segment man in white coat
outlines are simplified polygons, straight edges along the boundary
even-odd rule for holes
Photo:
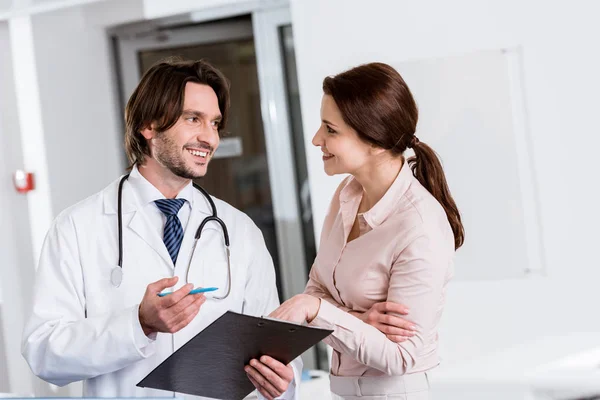
[[[119,212],[119,179],[100,192],[62,212],[52,224],[43,247],[37,272],[33,310],[24,330],[22,352],[34,374],[59,386],[84,379],[84,396],[96,397],[172,397],[174,393],[137,387],[136,383],[191,338],[228,310],[256,316],[267,315],[278,306],[274,267],[260,231],[246,215],[224,202],[213,198],[219,216],[227,227],[230,239],[231,268],[229,273],[223,230],[216,222],[207,223],[193,253],[195,229],[213,212],[207,198],[192,186],[192,179],[204,176],[209,162],[219,144],[219,137],[224,128],[229,108],[229,85],[221,73],[206,62],[163,61],[152,67],[144,76],[129,100],[126,109],[126,150],[132,166],[129,176],[123,179],[121,208]],[[286,366],[266,355],[244,367],[247,375],[259,392],[259,397],[296,399],[302,365],[300,358]],[[219,290],[210,294],[188,294],[194,286],[217,286]],[[122,257],[119,250],[119,213],[122,218]],[[166,291],[173,292],[161,298],[158,293]]]

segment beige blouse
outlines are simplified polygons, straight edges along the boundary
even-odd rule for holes
[[[444,210],[434,197],[415,178],[406,162],[397,177],[382,199],[370,211],[359,215],[360,236],[348,243],[347,238],[352,228],[363,193],[362,186],[352,177],[345,179],[334,195],[322,231],[319,251],[313,265],[305,292],[323,299],[317,316],[310,325],[330,328],[335,331],[324,341],[334,349],[331,371],[334,376],[365,376],[400,375],[428,370],[438,365],[438,327],[445,301],[446,285],[453,275],[454,237]],[[417,326],[418,334],[401,343],[391,342],[383,333],[352,315],[347,311],[367,312],[375,303],[389,301],[406,305],[410,311],[408,318]]]

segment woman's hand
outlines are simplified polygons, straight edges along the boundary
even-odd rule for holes
[[[398,343],[405,341],[417,333],[417,327],[411,322],[405,319],[391,314],[395,314],[408,315],[408,308],[402,305],[391,302],[382,302],[374,304],[368,311],[361,313],[351,311],[350,313],[364,322],[374,327],[386,335],[389,340]]]
[[[286,301],[270,314],[269,317],[280,319],[300,324],[306,322],[311,322],[316,316],[320,307],[320,299],[306,294],[299,294]]]

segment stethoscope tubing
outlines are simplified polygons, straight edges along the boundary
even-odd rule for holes
[[[200,238],[204,227],[207,223],[212,221],[217,223],[221,226],[226,247],[228,275],[227,292],[223,297],[212,296],[211,299],[222,300],[229,296],[231,289],[231,280],[230,243],[228,230],[224,222],[218,217],[216,205],[206,190],[200,186],[194,183],[193,186],[202,193],[209,203],[211,207],[212,215],[204,219],[199,226],[195,234],[194,242],[186,270],[186,282],[187,282],[192,260],[198,241]],[[128,179],[129,174],[127,174],[120,179],[118,190],[117,208],[118,220],[118,271],[116,268],[111,274],[111,279],[116,287],[120,286],[123,273],[123,239],[122,216],[122,195],[124,182]],[[115,283],[115,280],[120,281]],[[112,279],[116,276],[118,278]]]

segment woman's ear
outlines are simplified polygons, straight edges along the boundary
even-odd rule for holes
[[[370,148],[369,150],[371,155],[376,156],[378,156],[386,152],[386,150],[380,147],[373,144],[370,144]]]

